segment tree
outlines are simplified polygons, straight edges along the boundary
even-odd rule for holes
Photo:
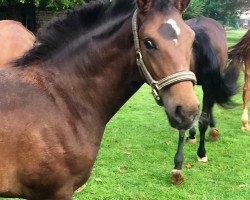
[[[217,20],[221,20],[223,21],[230,15],[237,15],[237,14],[239,10],[239,0],[233,0],[235,1],[229,0],[218,0],[216,1],[206,0],[205,4],[206,8],[204,14],[205,15],[213,18]]]
[[[201,15],[207,16],[220,21],[224,22],[224,23],[228,21],[228,19],[234,19],[238,18],[239,14],[247,10],[250,10],[250,1],[248,0],[197,0],[192,0],[189,7],[186,12],[185,11],[184,17],[189,18],[195,17]]]
[[[205,4],[204,1],[198,0],[192,0],[190,3],[190,4],[188,8],[184,13],[183,15],[184,19],[188,19],[199,16],[204,15]]]
[[[75,6],[73,5],[82,4],[86,1],[82,0],[11,0],[13,1],[5,0],[0,0],[0,6],[11,6],[19,4],[32,4],[36,6],[37,7],[49,8],[60,9],[69,8]]]

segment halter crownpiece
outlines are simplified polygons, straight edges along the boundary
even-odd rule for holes
[[[139,67],[147,82],[151,87],[152,89],[152,93],[155,99],[160,106],[162,104],[161,99],[159,95],[159,91],[163,88],[172,84],[173,84],[184,81],[192,81],[194,85],[197,82],[196,77],[194,73],[190,71],[180,71],[172,74],[158,81],[154,80],[153,78],[147,69],[143,61],[142,52],[141,54],[140,47],[138,34],[137,15],[137,9],[136,9],[133,15],[132,22],[132,29],[136,53],[136,58],[137,66]]]

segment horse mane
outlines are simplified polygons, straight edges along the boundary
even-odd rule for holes
[[[229,51],[228,56],[231,61],[232,59],[232,63],[233,61],[235,65],[242,65],[245,57],[246,57],[250,48],[250,30],[248,30],[244,36],[241,39],[238,43],[233,46],[229,48]]]
[[[27,52],[26,52],[24,56],[16,60],[13,64],[15,66],[23,66],[30,65],[36,62],[45,61],[49,59],[54,54],[59,50],[65,47],[72,42],[82,36],[88,34],[88,32],[105,23],[111,18],[117,17],[129,12],[133,11],[133,8],[135,8],[135,4],[134,0],[93,0],[88,3],[84,5],[71,9],[66,10],[59,16],[55,17],[37,31],[35,46]]]
[[[44,26],[40,28],[36,36],[36,41],[34,47],[24,54],[24,56],[14,61],[13,66],[27,66],[32,64],[46,61],[50,59],[55,53],[72,44],[75,40],[79,46],[79,42],[77,39],[81,38],[97,28],[103,26],[107,26],[109,19],[117,19],[121,16],[127,15],[131,13],[135,10],[136,6],[135,0],[93,0],[88,3],[84,5],[71,9],[65,11],[60,15],[53,18]],[[174,5],[174,0],[158,0],[154,2],[153,7],[159,11],[163,11],[170,8]],[[119,28],[123,24],[119,23],[114,28],[110,33],[105,35],[109,35]]]

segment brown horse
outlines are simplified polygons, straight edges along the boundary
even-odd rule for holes
[[[248,120],[248,103],[250,96],[250,30],[248,30],[244,36],[243,36],[239,42],[230,48],[229,56],[229,60],[230,58],[232,63],[240,68],[244,63],[244,68],[245,76],[243,92],[243,105],[242,124],[242,130],[250,130]]]
[[[186,21],[186,24],[192,28],[196,34],[191,58],[191,70],[196,74],[197,80],[197,84],[202,86],[203,94],[203,103],[202,112],[199,121],[200,143],[197,153],[198,162],[208,162],[205,147],[205,133],[209,124],[211,128],[210,136],[213,140],[218,137],[218,131],[215,127],[215,122],[212,113],[212,109],[215,102],[225,107],[232,106],[232,102],[230,99],[238,90],[237,83],[239,72],[238,68],[233,65],[227,66],[227,57],[228,59],[227,50],[228,50],[227,46],[226,33],[222,25],[210,18],[204,17],[198,17]],[[172,183],[179,184],[183,181],[182,164],[184,159],[183,152],[184,131],[179,131],[179,142],[177,152],[174,159],[175,167],[174,173],[179,172],[179,176],[172,176]],[[188,140],[191,144],[195,142],[195,136],[196,132],[194,126],[190,130]]]
[[[9,62],[15,58],[19,57],[26,51],[33,46],[35,39],[34,35],[19,22],[11,20],[1,20],[0,23],[0,45],[1,49],[0,62],[0,68],[6,67],[10,66]]]
[[[0,71],[0,164],[0,197],[20,197],[32,200],[70,200],[75,190],[87,181],[98,152],[105,127],[109,120],[119,109],[141,86],[145,81],[150,84],[157,100],[162,101],[171,125],[180,130],[188,129],[194,122],[199,112],[197,99],[193,89],[194,75],[190,70],[190,54],[195,34],[184,22],[180,14],[188,5],[189,1],[179,0],[122,0],[92,1],[84,6],[67,12],[53,20],[37,34],[37,45],[27,52],[24,57],[17,60],[14,66]]]

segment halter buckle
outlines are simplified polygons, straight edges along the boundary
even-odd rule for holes
[[[152,89],[152,94],[156,102],[160,107],[161,105],[162,107],[163,103],[158,93],[157,89]]]

